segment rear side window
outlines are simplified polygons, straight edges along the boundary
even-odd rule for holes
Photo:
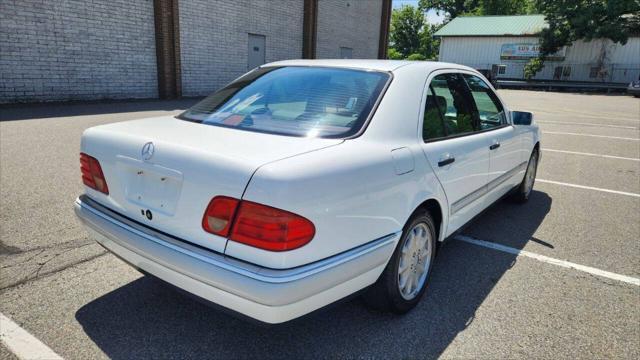
[[[446,136],[456,136],[471,133],[475,131],[474,123],[475,113],[475,109],[469,100],[468,89],[466,84],[462,78],[457,74],[442,74],[436,76],[431,82],[429,91],[432,97],[431,102],[428,95],[425,111],[425,119],[423,133],[424,140],[429,140],[440,137],[440,133]],[[441,122],[441,126],[438,130],[434,114],[439,115]]]
[[[507,124],[507,122],[503,107],[495,94],[487,84],[479,77],[467,74],[462,74],[469,87],[478,112],[480,130],[485,130]]]
[[[441,138],[447,136],[443,121],[443,117],[446,111],[447,107],[445,98],[436,96],[432,87],[430,87],[427,96],[424,114],[423,139],[426,140],[431,140]]]
[[[268,67],[255,70],[205,99],[180,115],[180,119],[204,123],[203,124],[293,136],[339,138],[356,134],[364,125],[390,77],[389,73],[347,69],[312,67]]]

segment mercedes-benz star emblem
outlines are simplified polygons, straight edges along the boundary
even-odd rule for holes
[[[143,147],[141,153],[142,159],[146,161],[151,159],[154,153],[155,149],[153,142],[147,142]]]

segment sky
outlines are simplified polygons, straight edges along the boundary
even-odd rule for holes
[[[438,15],[434,10],[429,10],[426,15],[427,17],[427,21],[430,23],[442,23],[444,19],[444,15],[442,14]],[[420,0],[392,0],[392,4],[394,8],[400,7],[403,5],[410,5],[416,7],[418,6],[418,1]]]

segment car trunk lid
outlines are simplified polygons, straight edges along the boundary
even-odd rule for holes
[[[81,151],[98,159],[109,188],[108,196],[87,187],[87,192],[92,198],[134,220],[168,234],[215,251],[223,252],[227,239],[204,231],[201,222],[208,203],[215,196],[222,195],[240,199],[253,173],[263,164],[341,143],[343,140],[283,136],[232,129],[190,122],[170,117],[161,117],[104,125],[89,129],[83,134]]]

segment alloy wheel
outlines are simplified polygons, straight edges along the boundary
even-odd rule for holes
[[[431,263],[433,248],[431,232],[425,223],[417,223],[409,232],[403,245],[398,268],[398,286],[400,293],[405,300],[411,300],[419,294],[425,283]]]
[[[535,180],[537,168],[537,164],[538,156],[536,151],[532,156],[529,162],[525,176],[525,192],[527,196],[529,195],[532,190]]]

